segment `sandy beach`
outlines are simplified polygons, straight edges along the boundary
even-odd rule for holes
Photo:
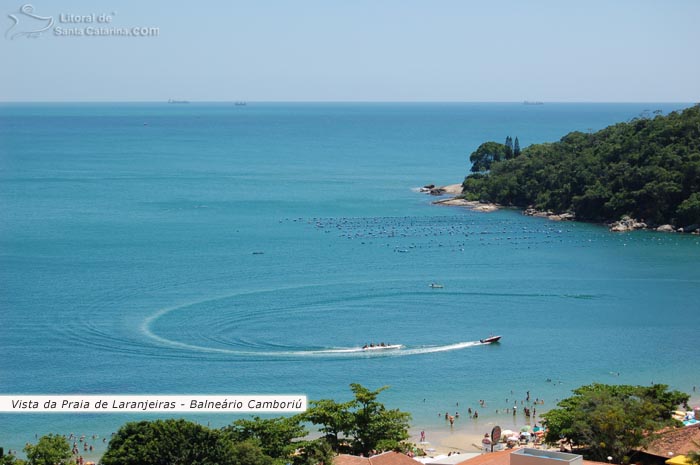
[[[490,434],[494,426],[499,426],[504,430],[520,431],[524,427],[539,424],[533,419],[529,421],[521,415],[514,416],[504,411],[500,414],[491,414],[485,413],[476,420],[464,415],[454,419],[454,424],[450,425],[446,420],[442,426],[433,426],[424,429],[413,427],[409,429],[410,436],[409,440],[430,454],[445,454],[452,452],[472,453],[481,451],[481,441],[485,434]],[[425,432],[426,443],[420,443],[421,431]],[[545,409],[541,409],[544,414]]]
[[[455,428],[451,430],[437,430],[425,431],[426,438],[426,442],[420,442],[420,431],[411,430],[411,436],[410,441],[416,444],[416,446],[422,449],[429,455],[437,455],[457,452],[466,453],[481,452],[480,444],[483,434],[479,434],[467,431],[461,428]]]

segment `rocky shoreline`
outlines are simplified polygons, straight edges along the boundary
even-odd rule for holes
[[[461,183],[437,187],[433,184],[429,184],[420,188],[420,192],[436,196],[451,195],[455,197],[433,201],[434,205],[458,206],[481,212],[492,212],[504,207],[497,204],[478,201],[470,201],[461,197],[462,189]],[[670,224],[658,225],[649,225],[643,221],[638,220],[625,215],[619,220],[606,224],[610,232],[628,232],[638,230],[651,230],[661,232],[674,233],[674,232],[700,235],[700,225],[695,224],[684,227],[677,228]],[[576,215],[571,212],[557,213],[550,211],[542,211],[530,207],[523,210],[522,215],[545,218],[554,221],[576,221]]]
[[[686,233],[700,235],[700,225],[695,224],[684,227],[677,228],[670,224],[666,224],[657,226],[650,226],[644,222],[625,215],[620,220],[607,224],[611,232],[625,232],[637,230],[652,230],[660,232],[667,232],[671,233],[675,232],[682,233]]]
[[[484,212],[491,212],[497,210],[502,207],[495,204],[476,201],[469,201],[460,197],[462,190],[461,184],[455,184],[437,187],[433,184],[431,184],[421,187],[420,192],[421,192],[436,196],[451,195],[455,196],[445,199],[438,200],[431,202],[435,205],[458,206],[468,208],[475,211]]]
[[[546,218],[552,221],[572,221],[576,220],[574,213],[563,213],[559,214],[549,211],[543,211],[537,210],[533,208],[526,208],[522,213],[527,216],[530,216]]]
[[[468,208],[475,211],[484,212],[491,212],[499,209],[501,207],[495,204],[484,203],[477,201],[469,201],[462,198],[457,197],[453,198],[445,199],[431,202],[436,205],[459,206]]]

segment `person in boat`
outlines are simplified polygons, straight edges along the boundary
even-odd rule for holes
[[[363,347],[363,349],[367,349],[368,347],[368,346],[366,343]]]
[[[383,342],[381,342],[381,347],[385,347],[387,345]]]

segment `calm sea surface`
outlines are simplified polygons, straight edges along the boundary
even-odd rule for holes
[[[437,412],[480,410],[479,424],[463,416],[455,427],[467,430],[515,424],[511,416],[494,412],[526,397],[545,399],[544,411],[579,385],[591,383],[665,383],[691,394],[699,379],[700,237],[651,233],[612,234],[599,225],[549,222],[508,210],[487,214],[431,205],[432,198],[414,191],[419,185],[460,183],[469,168],[468,156],[482,141],[519,137],[521,146],[558,139],[571,130],[590,131],[658,109],[667,112],[685,107],[679,104],[251,104],[2,104],[0,112],[0,393],[61,393],[306,394],[311,398],[349,399],[349,384],[356,381],[374,389],[389,384],[384,403],[412,412],[416,429],[445,428]],[[126,421],[151,417],[132,415],[0,415],[0,447],[19,449],[36,434],[55,432],[107,436]],[[371,356],[356,349],[369,341],[404,344],[404,350]],[[219,427],[233,420],[228,414],[192,417]],[[473,344],[490,333],[504,336],[499,345]],[[444,289],[430,289],[431,281],[443,284]]]

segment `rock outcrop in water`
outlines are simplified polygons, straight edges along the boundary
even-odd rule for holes
[[[675,232],[675,228],[672,225],[668,224],[663,224],[665,225],[658,226],[656,229],[656,231],[661,232]]]
[[[610,231],[615,232],[626,232],[641,229],[647,229],[647,224],[643,222],[637,220],[625,215],[619,220],[608,225]]]
[[[576,219],[574,213],[568,212],[557,214],[551,211],[540,211],[531,207],[524,210],[523,215],[530,216],[547,218],[553,221],[572,221]]]

